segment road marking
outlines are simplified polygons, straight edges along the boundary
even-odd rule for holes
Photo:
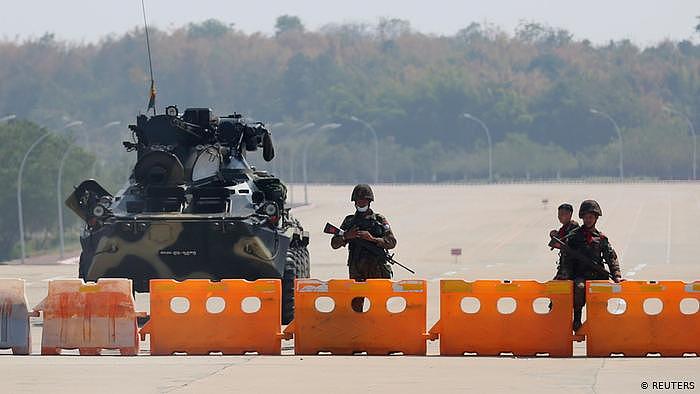
[[[77,264],[79,260],[79,256],[74,256],[76,257],[71,257],[63,260],[59,260],[58,259],[57,264],[72,265],[73,265]]]
[[[670,199],[670,193],[667,198],[668,200],[668,208],[667,231],[667,237],[666,260],[666,264],[670,264],[671,250],[672,231],[671,233],[672,225],[672,207]]]
[[[642,209],[645,204],[643,201],[639,206],[635,214],[632,224],[629,228],[631,229],[628,234],[626,241],[623,247],[618,254],[619,256],[619,260],[623,260],[624,254],[628,247],[631,242],[633,234],[636,232],[638,222],[641,215]]]
[[[43,279],[42,282],[48,282],[54,280],[71,279],[75,279],[77,278],[62,276],[55,276],[57,277],[46,278],[48,279]]]
[[[627,277],[635,276],[637,272],[641,271],[647,264],[638,264],[631,271],[626,274]]]

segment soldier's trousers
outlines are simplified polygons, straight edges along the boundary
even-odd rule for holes
[[[574,311],[581,311],[585,305],[586,301],[585,296],[586,278],[574,278],[573,289],[574,294],[573,299]]]
[[[602,280],[609,279],[606,277],[595,277],[575,277],[573,280],[574,290],[573,288],[574,294],[573,301],[574,307],[574,311],[581,311],[586,303],[586,281],[595,280]]]
[[[349,278],[359,282],[365,281],[368,279],[391,279],[393,275],[391,268],[387,263],[378,263],[371,261],[360,261],[349,264]],[[352,309],[356,312],[362,312],[364,307],[365,297],[354,297],[351,302]]]

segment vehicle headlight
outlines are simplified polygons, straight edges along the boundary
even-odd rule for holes
[[[93,208],[92,212],[95,217],[100,217],[104,215],[105,213],[105,208],[101,205],[97,205]]]
[[[266,205],[265,204],[264,211],[268,216],[277,216],[277,212],[278,210],[276,204],[272,203],[270,203]]]

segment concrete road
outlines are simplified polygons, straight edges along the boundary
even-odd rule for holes
[[[700,224],[700,183],[607,185],[557,184],[457,186],[377,186],[375,210],[387,216],[399,241],[395,258],[417,270],[416,277],[429,279],[428,326],[437,321],[439,278],[490,279],[551,279],[556,257],[546,246],[548,230],[558,227],[555,208],[563,201],[577,206],[583,199],[594,198],[601,203],[604,215],[597,226],[608,236],[620,256],[625,278],[643,280],[675,279],[699,280],[700,268],[695,254]],[[521,391],[544,392],[648,392],[673,382],[685,382],[685,392],[700,391],[700,358],[661,359],[657,358],[561,359],[526,358],[364,357],[292,356],[290,341],[284,341],[285,356],[205,357],[24,357],[0,356],[0,392],[25,392],[82,391],[125,392],[290,391],[383,392],[406,391],[473,391],[484,392]],[[328,236],[321,232],[326,220],[339,224],[353,209],[349,199],[352,186],[312,186],[309,190],[312,205],[295,209],[294,213],[311,233],[312,277],[323,279],[346,277],[345,250],[331,251]],[[74,264],[30,266],[0,266],[0,277],[25,277],[30,305],[38,303],[45,295],[48,279],[75,276],[77,268]],[[33,322],[34,351],[39,352],[41,320]],[[147,295],[137,295],[139,310],[148,310]],[[396,279],[411,278],[410,274],[395,266]],[[462,248],[464,254],[456,260],[450,254],[450,248]],[[584,344],[575,345],[575,356],[583,355]],[[429,344],[429,354],[437,355],[437,342]],[[142,353],[147,354],[148,343],[142,343]],[[642,382],[650,384],[647,390],[642,389]]]

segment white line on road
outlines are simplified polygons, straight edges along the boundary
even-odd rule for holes
[[[55,276],[57,277],[46,278],[48,279],[43,279],[42,282],[48,282],[54,280],[71,279],[75,279],[77,278],[62,276]]]
[[[628,277],[635,276],[637,272],[641,271],[647,264],[638,264],[630,271],[625,275]]]
[[[632,224],[629,228],[630,228],[624,247],[618,253],[620,261],[624,261],[624,256],[625,252],[630,244],[637,227],[642,210],[643,206],[645,205],[644,202],[641,202],[635,214]]]
[[[76,257],[72,257],[62,260],[58,260],[57,263],[58,264],[72,265],[77,264],[79,260],[79,256],[74,256]]]
[[[668,198],[668,208],[667,231],[667,237],[666,260],[666,264],[670,264],[671,253],[672,227],[672,207],[671,202],[670,195],[669,193]]]

